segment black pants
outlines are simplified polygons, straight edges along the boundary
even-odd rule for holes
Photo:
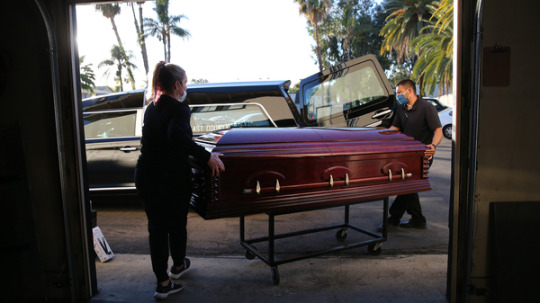
[[[389,210],[390,217],[389,219],[389,223],[394,224],[399,224],[400,220],[404,214],[406,212],[411,215],[411,221],[418,223],[425,223],[427,219],[423,216],[418,194],[413,192],[412,194],[398,195],[391,206]]]
[[[423,214],[419,199],[418,193],[411,193],[413,194],[398,195],[392,204],[389,210],[390,216],[388,220],[390,224],[394,224],[396,225],[400,223],[400,220],[403,216],[405,212],[411,215],[411,221],[418,223],[426,223],[426,219]],[[433,162],[433,157],[429,162],[429,166],[430,168]]]
[[[191,187],[185,176],[172,175],[154,170],[137,167],[135,173],[135,180],[138,193],[142,200],[148,221],[149,242],[152,268],[158,282],[162,282],[169,279],[167,272],[168,266],[169,250],[172,259],[175,266],[182,266],[186,253],[187,231],[186,227],[191,193]]]

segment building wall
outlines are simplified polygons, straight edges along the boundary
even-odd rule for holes
[[[493,293],[495,285],[495,273],[492,267],[496,253],[492,236],[494,225],[490,223],[490,204],[499,202],[540,201],[540,132],[537,126],[540,100],[538,93],[538,76],[540,65],[537,58],[540,45],[540,26],[537,20],[537,13],[540,9],[540,2],[533,0],[512,3],[502,0],[484,1],[483,20],[482,53],[478,123],[477,173],[473,212],[474,223],[472,227],[473,235],[471,285],[478,289],[486,289]],[[472,295],[472,302],[482,302],[488,299],[481,290],[478,295]],[[516,224],[515,229],[515,236],[526,236],[529,231]]]

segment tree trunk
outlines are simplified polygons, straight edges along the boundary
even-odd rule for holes
[[[145,42],[143,22],[143,9],[141,4],[145,2],[137,2],[139,5],[139,17],[140,23],[138,22],[135,11],[134,4],[130,3],[132,9],[135,26],[135,27],[137,31],[138,39],[138,43],[141,49],[141,53],[145,70],[145,75],[148,75],[149,71],[148,58],[146,46]]]
[[[117,27],[115,23],[114,18],[110,18],[114,33],[115,33],[121,52],[125,62],[126,62],[126,67],[128,71],[128,74],[131,75],[130,79],[129,79],[132,85],[132,89],[135,90],[135,82],[132,76],[133,74],[131,68],[128,63],[129,63],[129,60],[126,53],[119,35]],[[120,79],[120,82],[122,82],[122,79]]]
[[[316,53],[318,61],[320,73],[321,72],[323,71],[322,57],[321,50],[319,42],[319,39],[318,26],[316,23],[314,26],[315,33],[316,47]]]
[[[121,62],[118,62],[118,79],[120,87],[120,92],[124,91],[123,90],[123,86],[122,71],[122,66]]]
[[[167,62],[170,62],[171,58],[171,43],[170,32],[170,28],[168,28],[167,31]]]
[[[168,63],[167,58],[167,40],[165,32],[163,30],[162,34],[163,40],[164,56],[164,60],[167,64]]]

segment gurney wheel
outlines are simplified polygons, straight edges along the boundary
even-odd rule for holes
[[[251,260],[255,258],[255,254],[250,251],[251,250],[246,250],[246,251],[245,255],[246,259]]]
[[[346,240],[347,236],[347,229],[343,228],[336,232],[336,239],[340,242],[342,242]]]
[[[377,243],[372,243],[368,245],[367,249],[369,254],[374,255],[379,255],[382,251],[382,247],[376,244],[379,244]],[[378,247],[375,249],[376,245]]]
[[[272,277],[272,278],[273,285],[279,285],[280,281],[280,277],[278,268],[276,267],[271,267]]]

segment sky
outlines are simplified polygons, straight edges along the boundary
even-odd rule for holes
[[[312,50],[314,39],[308,34],[306,17],[299,14],[298,4],[293,0],[170,0],[170,15],[185,15],[188,19],[182,19],[179,26],[189,31],[192,36],[186,40],[172,35],[171,52],[171,62],[182,66],[186,71],[190,83],[192,79],[206,79],[210,82],[227,82],[269,80],[291,80],[293,85],[302,79],[319,71]],[[78,5],[77,10],[77,36],[79,56],[85,56],[84,64],[91,63],[96,75],[96,85],[104,85],[115,86],[113,68],[108,78],[104,76],[105,68],[98,69],[99,63],[110,58],[110,50],[117,42],[109,19],[102,16],[101,12],[96,11],[94,5]],[[122,2],[120,15],[116,17],[116,23],[126,50],[131,51],[135,58],[136,88],[144,88],[145,73],[140,49],[136,42],[136,35],[131,7]],[[151,72],[157,62],[164,59],[163,44],[154,37],[149,37],[146,42],[149,55],[149,63]],[[148,1],[144,6],[144,17],[156,19],[153,1]],[[124,90],[130,90],[131,86],[124,84]],[[137,15],[139,8],[135,6]]]

